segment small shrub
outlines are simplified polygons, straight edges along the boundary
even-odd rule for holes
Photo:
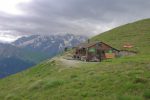
[[[143,95],[145,97],[143,98],[150,99],[150,90],[146,90]]]
[[[57,65],[56,64],[56,61],[54,59],[53,62],[52,60],[50,64],[53,66]]]
[[[79,77],[76,75],[71,75],[70,78],[73,79]]]
[[[140,77],[139,77],[135,79],[134,82],[135,83],[146,83],[147,81],[147,79]]]
[[[96,74],[95,73],[95,71],[91,71],[87,74],[92,75]]]
[[[29,86],[29,90],[36,90],[42,88],[42,87],[44,83],[44,81],[40,80],[39,80],[35,82]]]
[[[81,94],[82,97],[87,97],[88,96],[88,92],[84,92],[82,93]]]
[[[53,88],[60,86],[64,84],[64,81],[63,80],[53,79],[49,79],[51,80],[47,80],[46,84],[44,84],[44,88],[46,89]]]
[[[125,87],[126,91],[129,90],[135,90],[137,86],[135,86],[137,85],[129,82],[125,84]]]

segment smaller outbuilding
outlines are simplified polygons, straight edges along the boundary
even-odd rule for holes
[[[88,41],[88,43],[82,43],[75,48],[75,53],[73,57],[75,58],[73,59],[77,59],[85,61],[101,61],[105,59],[107,59],[114,58],[118,56],[120,51],[118,49],[114,48],[107,44],[106,43],[97,41],[98,42],[92,42]]]

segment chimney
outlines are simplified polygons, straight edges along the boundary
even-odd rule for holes
[[[88,43],[90,43],[90,39],[88,39]]]

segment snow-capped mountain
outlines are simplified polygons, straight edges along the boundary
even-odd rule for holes
[[[86,41],[87,38],[82,36],[77,36],[70,34],[66,34],[64,35],[49,35],[45,36],[37,35],[33,35],[20,38],[14,42],[12,44],[17,47],[27,49],[33,51],[38,51],[48,54],[49,56],[53,56],[64,50],[65,47],[69,47],[67,48],[73,47],[77,45],[82,42]]]
[[[34,35],[24,36],[9,44],[0,43],[0,78],[23,70],[32,66],[48,58],[51,58],[56,55],[64,51],[65,46],[66,47],[70,48],[75,46],[82,42],[86,41],[87,39],[86,37],[82,36],[77,36],[70,34],[67,34],[63,35],[44,35],[46,36],[40,35]]]

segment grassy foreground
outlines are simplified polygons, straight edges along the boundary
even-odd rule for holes
[[[96,63],[87,62],[89,63],[81,62],[72,67],[69,67],[59,60],[62,57],[58,57],[54,60],[48,60],[32,68],[25,71],[0,80],[0,100],[150,100],[150,41],[150,19],[145,20],[119,27],[95,37],[91,40],[100,40],[108,43],[117,48],[122,48],[122,45],[126,42],[132,43],[134,46],[133,50],[139,53],[135,56],[125,57],[108,60],[102,62]]]

